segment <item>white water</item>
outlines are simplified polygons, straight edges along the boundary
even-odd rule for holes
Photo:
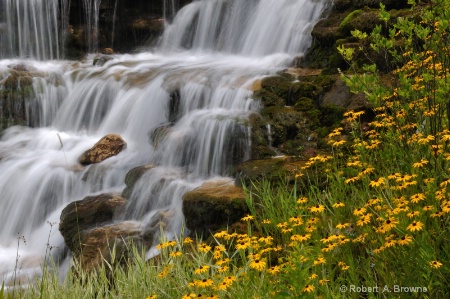
[[[67,0],[0,0],[0,10],[3,10],[3,16],[0,15],[0,58],[5,57],[15,57],[28,58],[40,60],[57,59],[62,58],[62,47],[64,40],[64,34],[66,27],[68,7]]]
[[[151,163],[157,165],[139,180],[127,206],[125,218],[141,221],[144,228],[160,210],[170,215],[166,228],[168,235],[180,233],[182,226],[181,198],[183,194],[210,179],[228,175],[229,165],[249,159],[250,132],[244,121],[249,114],[259,109],[259,104],[252,100],[251,86],[256,79],[285,68],[295,55],[301,55],[309,44],[311,27],[323,11],[326,1],[308,0],[207,0],[194,2],[182,9],[164,34],[161,48],[154,53],[116,56],[102,67],[92,66],[92,59],[80,64],[65,61],[25,62],[47,75],[34,78],[35,98],[27,102],[27,111],[30,125],[34,128],[12,127],[5,131],[0,142],[0,185],[2,226],[0,230],[0,277],[5,277],[10,285],[15,266],[18,237],[23,235],[27,241],[25,246],[19,239],[19,267],[23,273],[31,273],[39,268],[29,260],[40,262],[48,251],[47,238],[51,247],[53,258],[60,258],[65,246],[56,226],[51,227],[48,223],[58,223],[61,210],[69,203],[89,195],[107,192],[121,192],[124,188],[124,178],[127,171],[136,166]],[[76,166],[78,157],[103,136],[110,133],[120,134],[128,144],[123,152],[96,165],[88,166],[79,171]],[[172,122],[166,137],[156,143],[149,141],[148,135],[160,126]],[[15,60],[0,60],[0,79],[8,72],[8,66],[23,61]],[[171,111],[171,98],[179,98],[178,110]],[[183,28],[195,28],[190,35]]]
[[[99,29],[98,25],[99,19],[99,12],[101,0],[82,0],[83,5],[84,15],[86,19],[85,22],[85,34],[88,47],[88,51],[91,53],[97,52],[98,48],[98,34]]]

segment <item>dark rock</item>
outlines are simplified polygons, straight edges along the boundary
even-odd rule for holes
[[[79,162],[83,165],[87,165],[101,162],[108,158],[109,158],[118,154],[124,149],[126,148],[126,142],[122,139],[120,135],[114,134],[110,134],[103,137],[90,149],[83,153],[79,159]]]
[[[364,96],[365,95],[351,93],[350,90],[342,79],[337,78],[335,82],[331,88],[329,92],[324,95],[321,105],[325,106],[332,105],[345,108],[345,110],[353,110],[358,111],[371,109],[371,105]]]
[[[170,122],[166,123],[164,123],[160,125],[151,132],[148,133],[150,140],[151,143],[156,150],[158,146],[171,131],[173,126],[174,126],[174,123]]]
[[[126,174],[125,179],[126,188],[124,189],[121,196],[128,199],[131,196],[135,183],[140,179],[143,174],[157,166],[153,164],[146,164],[148,165],[144,165],[136,167],[132,169]]]
[[[126,200],[117,194],[102,194],[94,196],[88,196],[81,200],[73,202],[66,206],[61,213],[59,229],[67,245],[73,253],[78,254],[80,251],[80,233],[85,230],[91,229],[112,222],[113,218],[117,211],[125,206]]]
[[[204,183],[202,186],[186,193],[183,197],[183,211],[185,218],[187,228],[193,231],[194,235],[208,237],[210,233],[238,221],[249,212],[245,199],[245,195],[242,189],[233,185],[232,181],[228,180],[217,180]]]
[[[113,60],[113,56],[109,55],[107,55],[101,54],[103,55],[98,55],[94,58],[93,63],[94,66],[102,66],[107,62],[111,60]]]

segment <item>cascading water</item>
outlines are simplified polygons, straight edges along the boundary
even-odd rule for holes
[[[34,97],[25,103],[30,127],[11,127],[4,132],[0,144],[0,185],[2,226],[0,230],[0,276],[10,284],[16,268],[30,276],[39,269],[42,258],[48,252],[47,237],[55,258],[64,250],[64,243],[58,231],[49,224],[59,222],[60,211],[69,203],[89,195],[107,192],[121,192],[124,188],[124,178],[127,171],[136,166],[150,163],[157,165],[137,182],[130,197],[123,218],[140,221],[144,227],[159,210],[170,210],[171,220],[165,231],[169,236],[180,232],[183,222],[181,199],[183,194],[214,177],[227,176],[229,165],[249,159],[250,130],[245,124],[246,118],[260,107],[253,99],[251,87],[255,80],[286,67],[295,55],[301,55],[309,45],[311,28],[321,15],[327,0],[206,0],[193,2],[182,9],[165,32],[160,47],[156,52],[116,56],[103,66],[92,66],[92,58],[82,63],[71,63],[60,61],[28,62],[40,75],[33,79]],[[75,167],[81,154],[103,136],[110,133],[120,134],[128,144],[127,149],[119,154],[100,163],[84,167]],[[164,136],[160,141],[149,141],[148,135],[163,125],[169,126]],[[0,60],[0,81],[9,70],[10,66],[21,62],[17,60]],[[20,244],[18,266],[15,262],[19,236],[26,237],[27,245]]]
[[[0,58],[14,57],[27,58],[42,60],[57,59],[62,58],[63,54],[62,47],[64,40],[64,34],[67,24],[67,17],[68,9],[67,0],[0,0],[0,7],[3,12],[3,16],[0,16]]]
[[[99,12],[101,0],[83,0],[83,7],[85,14],[85,31],[86,39],[88,47],[88,52],[91,53],[97,52],[98,48],[98,32]]]

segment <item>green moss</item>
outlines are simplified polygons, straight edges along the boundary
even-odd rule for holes
[[[348,14],[340,24],[339,27],[341,31],[343,31],[349,26],[350,26],[353,21],[362,15],[363,11],[364,10],[359,9],[357,10],[355,10]]]

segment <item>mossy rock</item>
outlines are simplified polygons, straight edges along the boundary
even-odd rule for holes
[[[365,9],[363,10],[356,10],[347,15],[347,16],[341,23],[339,27],[339,32],[340,30],[341,35],[347,36],[351,36],[351,31],[356,29],[368,33],[372,32],[375,27],[382,24],[382,22],[379,16],[379,9]]]
[[[286,156],[281,157],[275,157],[270,159],[258,160],[250,160],[238,165],[235,183],[238,186],[243,186],[251,188],[253,182],[264,180],[272,182],[283,182],[286,180],[291,183],[295,179],[295,175],[301,172],[301,168],[305,165],[305,161]]]
[[[249,126],[251,130],[251,154],[250,152],[251,159],[262,159],[271,157],[277,154],[274,149],[269,146],[268,138],[267,121],[263,119],[260,114],[255,113],[249,116]]]
[[[273,142],[273,146],[277,147],[289,140],[301,138],[306,134],[307,136],[311,129],[318,124],[318,119],[310,119],[307,114],[298,111],[293,107],[270,107],[261,111],[262,115],[266,117],[270,121],[271,131],[272,132],[271,137]]]
[[[221,228],[232,224],[239,220],[248,213],[248,207],[245,200],[245,195],[242,188],[235,186],[231,180],[217,180],[207,182],[198,188],[184,194],[183,199],[183,211],[187,228],[193,231],[193,235],[206,238],[212,233]]]

